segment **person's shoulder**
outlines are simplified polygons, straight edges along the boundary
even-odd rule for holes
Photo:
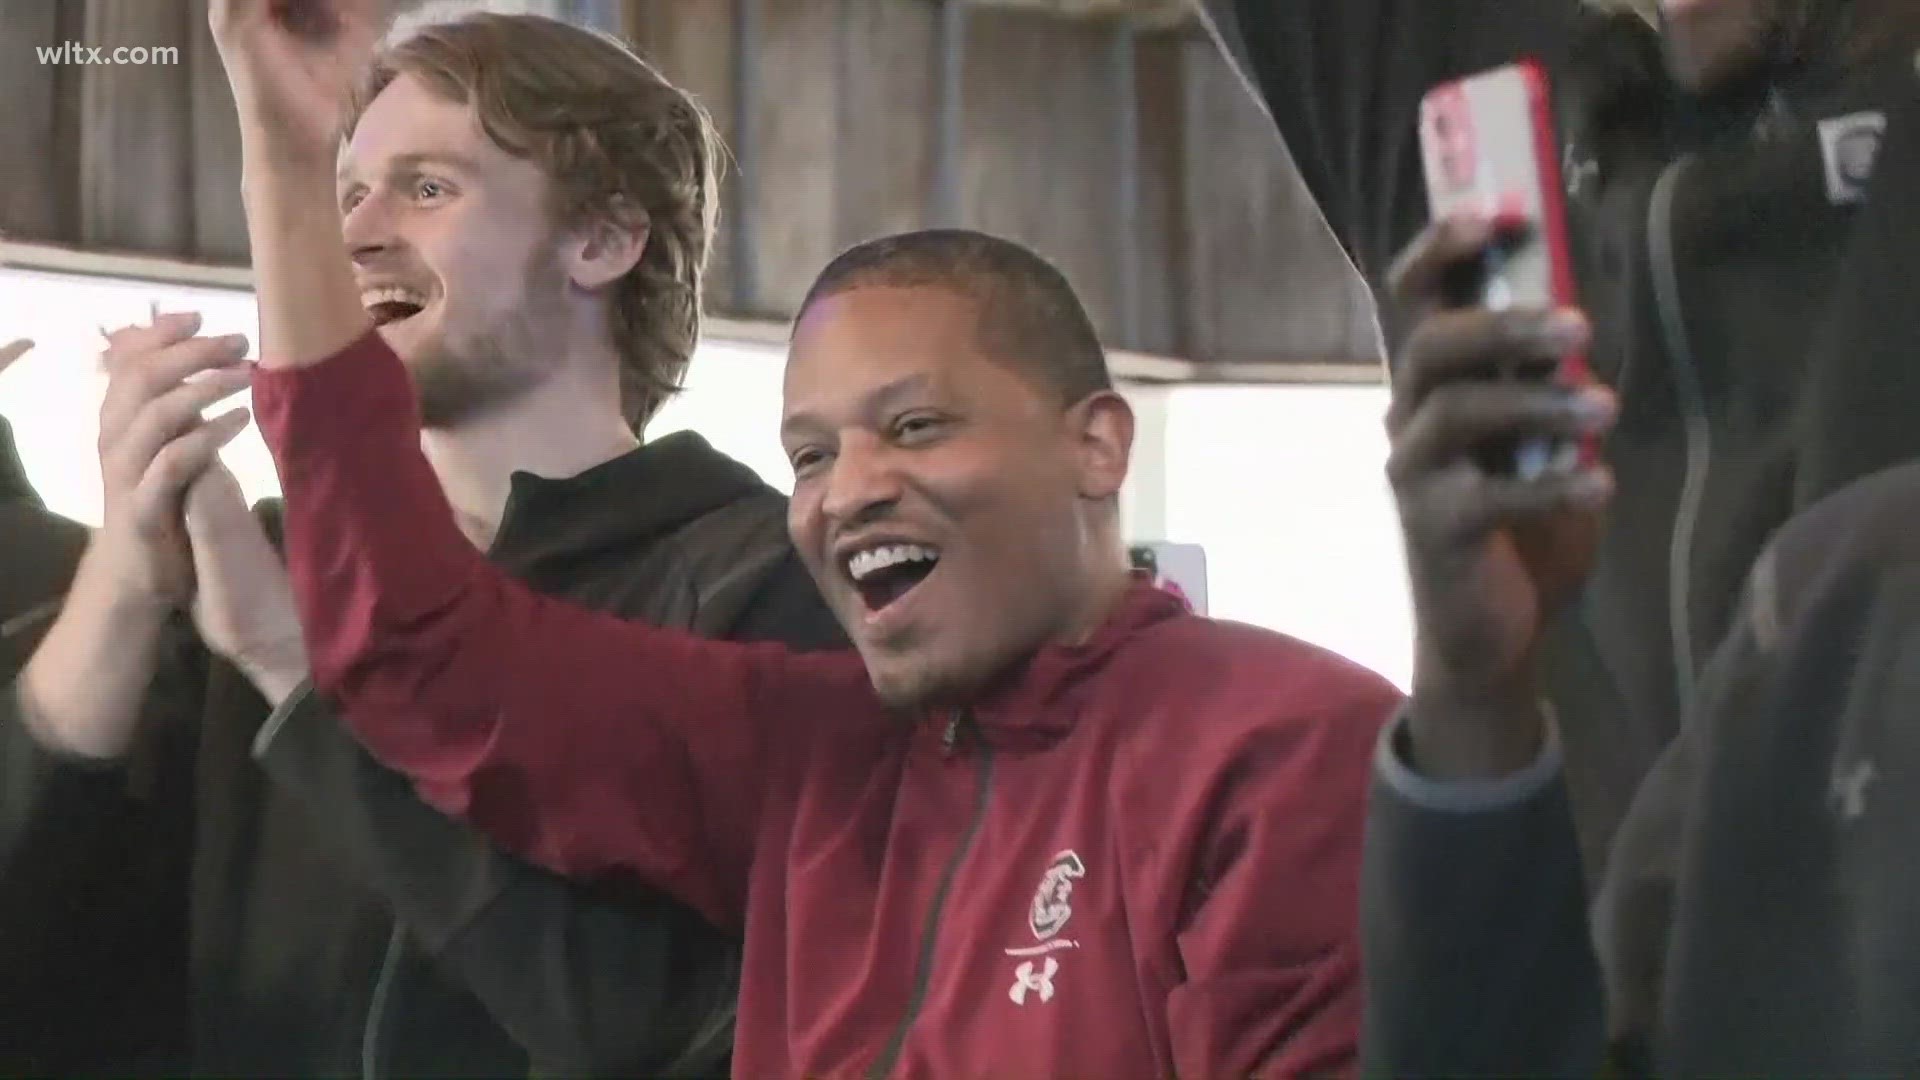
[[[1399,706],[1403,695],[1394,685],[1378,673],[1330,649],[1278,631],[1234,621],[1187,614],[1163,621],[1132,646],[1127,691],[1190,716],[1192,724],[1222,735],[1285,731],[1294,737],[1323,727],[1357,735],[1356,747],[1369,747],[1373,736]]]
[[[1261,687],[1309,684],[1325,684],[1392,691],[1391,684],[1377,673],[1330,649],[1273,629],[1232,620],[1188,614],[1166,620],[1143,637],[1143,644],[1238,681],[1245,679]]]
[[[1108,688],[1106,720],[1111,726],[1115,757],[1108,774],[1119,812],[1156,807],[1153,827],[1164,827],[1166,813],[1198,814],[1204,832],[1244,813],[1286,816],[1304,812],[1326,820],[1356,821],[1362,816],[1379,733],[1400,708],[1401,695],[1387,679],[1330,650],[1269,629],[1197,616],[1182,616],[1164,621],[1134,643],[1126,675]]]
[[[736,634],[740,639],[777,641],[797,652],[831,652],[851,649],[843,628],[821,596],[814,580],[791,547],[765,576],[741,617]]]
[[[1790,519],[1776,535],[1755,567],[1753,587],[1771,591],[1781,606],[1781,618],[1790,618],[1816,596],[1847,587],[1849,583],[1874,580],[1920,568],[1920,460],[1889,468],[1854,481],[1830,494]]]

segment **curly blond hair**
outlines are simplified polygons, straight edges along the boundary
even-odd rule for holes
[[[703,281],[717,221],[721,145],[710,117],[691,97],[614,37],[541,16],[477,13],[451,20],[415,26],[389,42],[373,61],[351,100],[345,130],[350,133],[372,100],[400,74],[410,75],[450,101],[474,107],[484,131],[501,149],[539,165],[552,183],[554,222],[569,229],[597,219],[645,225],[648,237],[639,263],[616,286],[609,328],[621,358],[621,412],[637,432],[681,386],[700,332]]]

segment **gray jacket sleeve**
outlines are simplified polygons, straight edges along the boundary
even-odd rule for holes
[[[1380,1075],[1489,1074],[1579,1076],[1656,1074],[1664,988],[1687,852],[1705,767],[1717,741],[1777,696],[1783,617],[1776,591],[1777,552],[1769,547],[1753,568],[1732,631],[1709,662],[1679,733],[1642,783],[1615,840],[1589,922],[1583,915],[1582,869],[1564,787],[1556,781],[1519,796],[1449,807],[1414,783],[1388,735],[1376,773],[1362,899],[1369,999],[1363,1045],[1369,1072]]]
[[[1362,1035],[1363,1073],[1380,1077],[1485,1075],[1592,1076],[1600,1069],[1605,1041],[1600,983],[1585,918],[1586,889],[1568,802],[1556,767],[1529,785],[1533,790],[1464,798],[1449,806],[1393,782],[1400,723],[1385,731],[1371,799],[1363,874],[1361,919],[1367,996]]]

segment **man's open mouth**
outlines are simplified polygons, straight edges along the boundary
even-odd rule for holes
[[[845,559],[845,568],[869,613],[877,613],[900,600],[925,580],[937,565],[940,555],[938,549],[916,544],[883,544],[858,550]]]
[[[417,290],[399,286],[386,286],[362,291],[363,306],[374,319],[377,326],[384,327],[407,319],[423,310],[427,302],[425,294]]]

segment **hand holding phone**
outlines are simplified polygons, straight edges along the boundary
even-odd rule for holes
[[[1420,143],[1431,214],[1436,219],[1470,211],[1502,222],[1501,239],[1477,265],[1465,266],[1452,300],[1463,304],[1478,303],[1493,310],[1572,307],[1577,305],[1559,164],[1560,152],[1553,125],[1547,76],[1539,62],[1524,60],[1434,87],[1423,99],[1420,112]],[[1530,439],[1487,448],[1480,461],[1491,472],[1528,479],[1598,457],[1596,443]],[[1555,380],[1574,385],[1593,381],[1585,355],[1574,353],[1552,368],[1514,368],[1500,372],[1506,378]]]

